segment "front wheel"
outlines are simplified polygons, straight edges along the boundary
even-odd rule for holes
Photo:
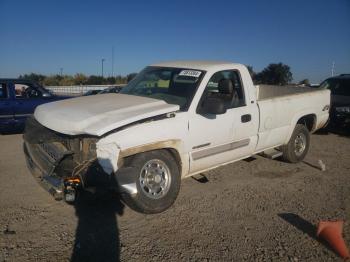
[[[137,189],[137,193],[133,195],[125,194],[122,195],[123,200],[128,206],[137,211],[143,213],[159,213],[169,208],[173,204],[177,197],[180,188],[181,178],[178,163],[168,150],[156,150],[154,151],[146,152],[134,156],[129,165],[133,167],[136,171],[133,175],[134,176],[133,180],[135,181]]]
[[[283,153],[283,158],[286,162],[295,163],[302,161],[305,157],[309,149],[310,143],[310,136],[309,131],[306,127],[306,126],[301,124],[297,124],[289,141],[286,145],[282,146],[281,149]]]

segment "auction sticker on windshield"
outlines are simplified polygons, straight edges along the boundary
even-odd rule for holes
[[[182,76],[189,76],[198,78],[200,76],[201,72],[202,71],[190,70],[182,70],[179,75]]]

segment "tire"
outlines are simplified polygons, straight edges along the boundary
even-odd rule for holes
[[[287,144],[281,147],[281,151],[283,152],[283,156],[282,157],[284,161],[291,163],[297,163],[303,160],[305,157],[309,149],[310,145],[310,135],[309,131],[306,126],[301,124],[297,124],[289,141]]]
[[[156,150],[153,151],[137,154],[130,161],[129,166],[133,167],[137,171],[133,174],[137,189],[137,193],[134,195],[124,193],[122,196],[123,201],[131,208],[138,212],[149,214],[162,212],[170,207],[175,201],[180,190],[181,178],[178,163],[168,150]]]

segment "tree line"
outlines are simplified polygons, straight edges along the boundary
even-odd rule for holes
[[[251,66],[247,66],[249,72],[255,84],[281,85],[285,85],[291,82],[293,78],[292,73],[289,66],[282,63],[271,63],[260,72],[258,73],[254,72],[253,67]]]
[[[291,83],[293,79],[293,74],[292,74],[290,66],[287,65],[282,63],[271,63],[260,72],[258,73],[254,72],[253,67],[248,65],[247,67],[250,74],[255,84],[280,85],[286,85]],[[298,84],[306,85],[310,85],[310,83],[308,79],[302,79]]]
[[[136,76],[136,73],[132,73],[125,76],[120,75],[111,77],[105,77],[94,75],[87,76],[81,73],[75,74],[74,76],[68,75],[59,75],[59,74],[47,76],[41,74],[31,73],[18,76],[20,79],[24,79],[32,81],[39,83],[44,86],[60,86],[83,85],[104,85],[125,84],[129,82],[133,78]]]
[[[102,85],[125,84],[129,82],[129,81],[136,76],[136,73],[132,73],[125,76],[120,75],[113,77],[105,77],[93,75],[87,76],[83,74],[79,73],[73,76],[69,75],[55,75],[47,76],[39,74],[32,73],[22,75],[18,78],[31,80],[39,83],[45,86],[58,86],[81,85]],[[248,65],[247,67],[252,78],[255,84],[281,85],[285,85],[291,83],[293,77],[290,66],[282,63],[271,63],[260,72],[254,72],[253,67]],[[301,81],[300,80],[299,84],[309,85],[309,79],[305,79]]]

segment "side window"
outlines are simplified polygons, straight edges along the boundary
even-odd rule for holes
[[[42,97],[42,92],[33,87],[29,84],[15,84],[15,89],[16,99],[29,99]]]
[[[337,81],[334,87],[333,94],[336,95],[346,96],[350,96],[350,79],[341,79]]]
[[[0,84],[0,99],[6,99],[8,97],[7,93],[7,89],[5,84],[1,83]]]
[[[244,92],[240,76],[238,71],[234,70],[229,70],[225,71],[220,71],[214,74],[210,79],[206,87],[204,94],[207,97],[215,97],[224,100],[227,109],[232,108],[240,107],[246,105],[245,101]]]

